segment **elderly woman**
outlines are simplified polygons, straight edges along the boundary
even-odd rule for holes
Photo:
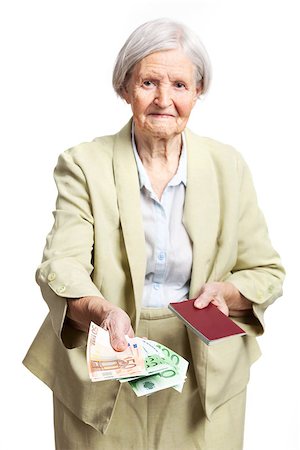
[[[68,150],[60,156],[55,172],[58,193],[54,225],[48,236],[42,263],[37,271],[37,279],[50,311],[24,361],[25,365],[53,390],[56,448],[61,450],[136,449],[167,449],[242,450],[246,392],[250,366],[260,355],[255,336],[264,332],[263,312],[280,295],[284,272],[277,254],[270,244],[264,219],[258,207],[249,171],[239,153],[230,147],[211,139],[198,137],[186,128],[190,114],[199,96],[207,91],[210,78],[210,66],[207,54],[197,36],[183,25],[164,19],[146,23],[133,32],[119,53],[113,75],[115,91],[131,106],[133,118],[117,135],[101,137]],[[137,398],[128,385],[113,381],[91,383],[88,377],[85,355],[87,332],[91,320],[108,330],[112,346],[121,352],[126,346],[125,335],[140,335],[161,342],[183,356],[190,362],[187,380],[182,395],[170,388],[148,397]],[[167,303],[195,297],[195,306],[202,309],[212,302],[224,313],[233,317],[247,332],[246,336],[226,340],[212,347],[207,346],[167,309]]]

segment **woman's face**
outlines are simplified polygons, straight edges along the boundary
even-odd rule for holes
[[[125,99],[131,106],[133,114],[136,130],[146,136],[167,139],[172,137],[182,132],[186,125],[193,107],[201,90],[196,84],[195,71],[195,67],[187,56],[179,49],[175,49],[153,53],[146,57],[135,65],[131,76],[127,84],[123,95]]]

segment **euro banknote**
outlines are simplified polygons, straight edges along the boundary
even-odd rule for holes
[[[101,381],[121,378],[122,377],[137,376],[146,375],[147,373],[139,344],[136,340],[136,338],[130,339],[128,337],[128,346],[124,351],[120,352],[114,350],[110,344],[109,333],[99,326],[92,322],[91,322],[88,336],[87,349],[87,365],[89,374],[91,381]]]
[[[117,352],[111,347],[108,332],[92,322],[91,322],[88,339],[87,348],[87,361],[89,376],[92,381],[100,381],[116,379],[123,383],[128,382],[137,396],[149,395],[160,390],[172,387],[179,392],[181,392],[186,378],[186,374],[188,366],[188,361],[169,348],[155,341],[138,337],[130,338],[126,336],[128,347],[122,352]]]
[[[145,377],[140,377],[129,382],[135,393],[138,397],[151,394],[158,391],[171,387],[181,393],[183,388],[189,363],[185,359],[169,348],[161,344],[154,341],[149,341],[153,344],[162,352],[162,359],[168,367],[158,373],[150,374]]]

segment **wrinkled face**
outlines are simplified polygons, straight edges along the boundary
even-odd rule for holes
[[[124,99],[130,104],[132,109],[136,130],[146,136],[165,139],[170,138],[182,132],[185,127],[198,96],[201,92],[200,87],[196,85],[195,68],[190,59],[179,49],[173,49],[154,53],[146,57],[135,66],[123,94]]]

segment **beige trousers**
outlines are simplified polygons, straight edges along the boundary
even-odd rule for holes
[[[242,392],[220,407],[213,413],[212,420],[208,421],[205,416],[201,405],[194,373],[186,329],[182,322],[166,309],[144,309],[142,313],[139,329],[137,335],[142,336],[155,340],[164,344],[186,358],[190,364],[182,395],[171,388],[155,393],[147,397],[137,398],[127,383],[123,384],[110,425],[107,432],[103,434],[83,422],[69,411],[58,399],[54,397],[54,417],[56,450],[195,450],[242,450],[245,412],[246,391]]]

